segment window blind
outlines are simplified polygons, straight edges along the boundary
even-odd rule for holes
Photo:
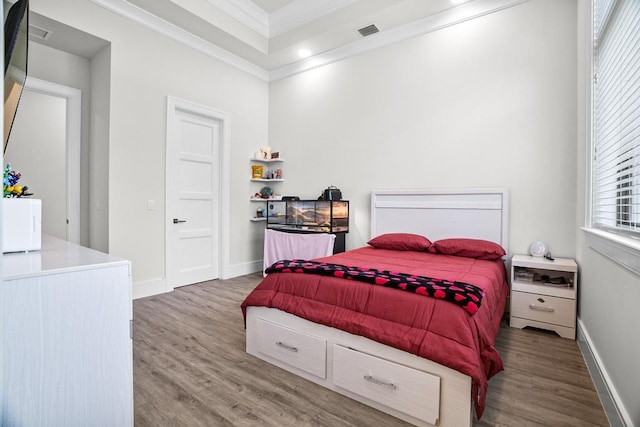
[[[593,88],[593,140],[592,187],[593,193],[592,222],[595,227],[613,229],[640,237],[640,0],[595,0],[593,14],[594,77]]]

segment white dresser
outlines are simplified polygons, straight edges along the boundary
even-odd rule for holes
[[[22,425],[27,426],[133,426],[133,382],[131,326],[132,312],[130,262],[48,236],[43,236],[41,250],[28,253],[11,253],[2,255],[3,277],[0,295],[0,426]]]

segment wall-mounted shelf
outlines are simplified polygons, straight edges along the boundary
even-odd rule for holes
[[[261,163],[271,163],[284,162],[284,159],[279,158],[275,159],[262,159],[250,158],[251,161]]]
[[[280,201],[281,199],[281,197],[262,198],[251,197],[250,200],[252,202],[264,202],[276,200],[274,201]]]
[[[255,167],[262,169],[269,169],[265,166],[255,166],[256,163],[263,165],[279,163],[278,165],[271,168],[273,173],[277,168],[278,174],[272,176],[281,176],[281,167],[279,164],[284,162],[284,159],[280,158],[274,159],[264,159],[250,158],[250,162],[254,164]],[[250,202],[258,202],[260,203],[272,201],[280,201],[282,196],[274,196],[267,198],[256,197],[256,195],[260,193],[256,193],[250,197]],[[276,184],[274,183],[284,182],[284,179],[280,178],[257,178],[251,177],[249,181],[255,182]],[[267,218],[261,217],[255,217],[255,216],[250,219],[251,222],[265,222]]]

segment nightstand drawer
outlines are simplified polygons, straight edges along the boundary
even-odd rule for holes
[[[571,299],[560,298],[544,295],[513,291],[511,297],[511,316],[527,319],[574,328],[575,326],[575,300]]]

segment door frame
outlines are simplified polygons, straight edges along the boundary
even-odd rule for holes
[[[230,225],[230,140],[230,114],[168,95],[167,100],[165,164],[165,291],[174,290],[171,279],[170,262],[173,257],[173,250],[170,237],[174,226],[171,220],[171,212],[176,207],[172,205],[171,191],[174,173],[173,169],[173,160],[169,154],[174,151],[170,149],[178,143],[175,126],[176,112],[181,111],[202,116],[220,123],[219,166],[219,209],[220,215],[217,223],[219,235],[218,246],[219,278],[226,278],[229,270]]]
[[[66,181],[67,203],[66,209],[67,223],[67,240],[73,243],[80,244],[81,190],[81,149],[82,93],[79,89],[28,76],[25,82],[24,90],[62,98],[66,101],[66,129],[65,133],[66,141]]]

